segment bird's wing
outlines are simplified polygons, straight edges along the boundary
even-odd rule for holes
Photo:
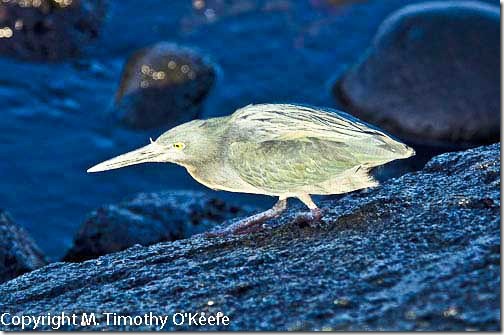
[[[248,141],[235,142],[230,145],[228,153],[229,162],[242,179],[251,185],[272,194],[295,194],[301,192],[316,194],[324,194],[341,193],[368,186],[375,185],[364,167],[358,174],[360,164],[340,143],[311,138],[301,139],[275,140],[258,142]],[[320,189],[328,181],[342,175],[346,176],[341,182],[349,185],[338,185],[342,190],[335,190]]]
[[[409,157],[414,154],[413,150],[382,131],[348,114],[339,111],[327,109],[316,109],[305,106],[282,104],[263,104],[259,105],[250,105],[239,110],[229,117],[229,136],[232,140],[259,143],[273,141],[304,141],[310,139],[319,139],[340,144],[340,151],[346,146],[346,154],[355,157],[360,165],[370,167],[377,166],[396,159]]]
[[[276,140],[289,140],[313,137],[336,142],[348,143],[350,141],[360,141],[364,139],[387,137],[383,132],[343,112],[332,110],[328,112],[317,110],[311,107],[286,104],[261,104],[259,105],[250,105],[240,109],[231,116],[230,123],[236,134],[256,142]]]

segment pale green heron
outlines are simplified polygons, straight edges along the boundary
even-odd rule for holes
[[[245,233],[259,228],[258,224],[281,214],[286,209],[288,197],[296,197],[309,208],[311,212],[301,216],[307,220],[319,220],[323,214],[311,199],[310,194],[324,195],[344,193],[377,185],[377,181],[369,174],[370,169],[394,160],[407,158],[416,154],[413,149],[376,128],[340,111],[290,104],[259,104],[247,106],[238,110],[232,115],[204,120],[195,120],[178,126],[166,132],[146,146],[111,159],[90,168],[87,172],[98,172],[146,162],[168,162],[182,165],[195,180],[212,189],[274,196],[279,198],[278,202],[269,210],[241,220],[216,234]]]

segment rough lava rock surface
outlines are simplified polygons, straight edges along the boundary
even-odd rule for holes
[[[27,60],[46,61],[54,61],[77,56],[81,53],[85,45],[98,37],[100,27],[104,18],[106,9],[106,0],[11,0],[0,2],[0,54]]]
[[[9,214],[4,211],[0,210],[0,282],[4,282],[20,275],[24,273],[32,271],[47,264],[45,257],[24,229],[14,223]]]
[[[123,250],[136,244],[147,246],[162,241],[172,241],[185,238],[195,234],[210,230],[217,224],[228,219],[251,212],[252,209],[234,204],[229,204],[220,199],[208,196],[204,192],[184,191],[168,191],[152,193],[142,193],[117,205],[110,205],[102,207],[91,213],[78,232],[74,239],[74,244],[64,257],[64,261],[80,261]]]
[[[216,74],[213,64],[206,57],[202,57],[194,50],[166,42],[161,42],[136,52],[128,61],[123,72],[119,89],[117,93],[114,111],[122,122],[132,128],[143,129],[174,126],[193,119],[199,115],[203,101],[209,92],[215,80]]]
[[[334,91],[346,110],[367,121],[377,125],[412,143],[449,147],[467,147],[499,142],[500,136],[500,12],[498,7],[473,1],[442,1],[421,3],[407,6],[395,12],[382,23],[371,45],[362,59],[347,72],[335,85]]]
[[[460,152],[444,154],[431,160],[423,170],[388,181],[380,187],[350,194],[338,201],[330,200],[321,204],[329,210],[324,223],[313,227],[292,223],[298,208],[291,209],[279,219],[271,222],[272,228],[261,233],[218,239],[209,239],[199,236],[170,243],[161,243],[148,247],[133,247],[128,250],[81,263],[55,263],[5,283],[0,288],[0,310],[20,315],[68,312],[96,312],[100,323],[95,329],[155,329],[155,326],[133,327],[105,325],[101,312],[114,311],[122,315],[140,315],[151,312],[164,315],[182,311],[214,313],[221,311],[232,319],[229,327],[196,326],[191,329],[275,330],[339,329],[346,330],[500,330],[500,145],[496,144]],[[170,321],[168,329],[186,329],[191,327],[176,327]]]

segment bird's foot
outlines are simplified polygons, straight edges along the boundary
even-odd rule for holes
[[[247,234],[260,231],[264,229],[263,223],[268,220],[279,216],[285,210],[287,203],[285,199],[282,199],[277,202],[274,207],[268,210],[240,220],[232,224],[224,229],[208,232],[203,235],[206,237],[220,237],[232,235],[240,235]]]
[[[240,220],[223,229],[204,233],[205,237],[221,237],[233,235],[242,235],[260,231],[264,229],[262,224],[267,220],[265,219],[254,220],[253,218],[247,218]]]
[[[310,211],[311,212],[298,214],[294,219],[295,224],[306,224],[306,223],[311,226],[315,225],[321,221],[323,217],[323,210],[319,208],[315,208],[310,210]]]

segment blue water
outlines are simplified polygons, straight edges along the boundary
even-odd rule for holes
[[[416,1],[396,0],[355,1],[319,0],[305,1],[283,0],[261,1],[257,0],[207,1],[203,10],[196,10],[190,1],[142,0],[111,1],[107,17],[99,40],[86,50],[85,55],[77,60],[51,64],[22,62],[6,58],[0,59],[0,98],[2,109],[0,139],[2,183],[0,189],[0,205],[11,213],[16,221],[27,229],[49,257],[56,259],[63,255],[71,243],[73,235],[90,211],[103,204],[114,203],[140,192],[168,189],[203,189],[180,167],[163,164],[142,165],[101,174],[86,174],[86,169],[97,162],[147,143],[149,136],[156,137],[161,131],[129,131],[108,120],[107,111],[117,88],[123,64],[131,53],[144,46],[164,40],[198,48],[218,65],[219,79],[205,103],[203,117],[231,114],[236,108],[252,103],[271,102],[298,102],[326,106],[336,106],[329,90],[333,81],[364,52],[381,21],[393,10]],[[265,206],[272,204],[275,200],[268,197],[232,194],[219,192],[217,196],[237,199]]]

